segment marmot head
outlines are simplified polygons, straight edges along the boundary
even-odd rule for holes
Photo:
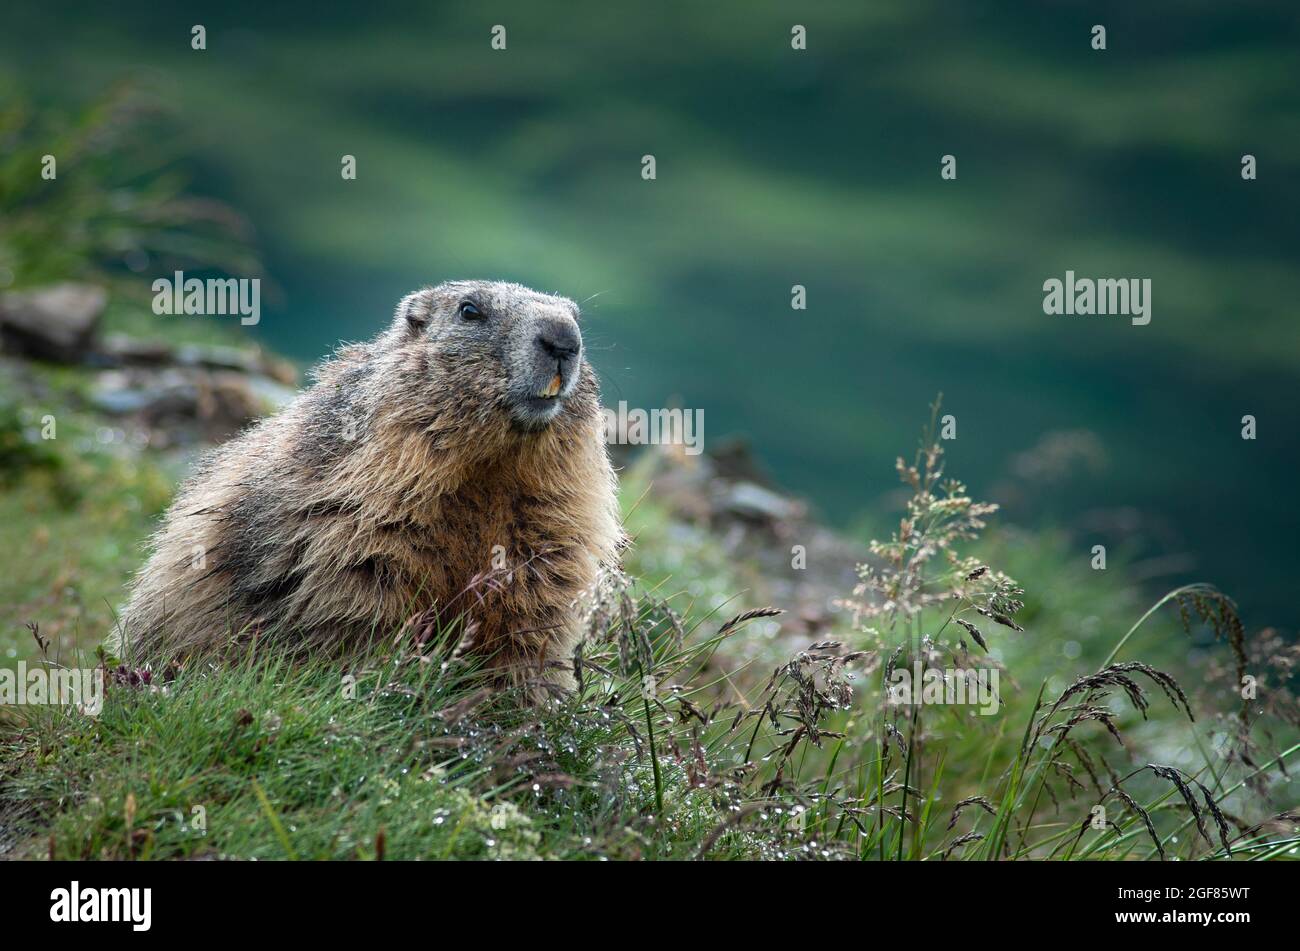
[[[518,284],[487,281],[454,281],[423,289],[407,296],[398,305],[391,337],[400,349],[414,353],[416,372],[427,374],[429,383],[460,404],[503,413],[515,429],[527,431],[543,430],[569,409],[577,409],[576,391],[595,392],[594,375],[584,359],[578,306],[570,299],[540,293]],[[588,400],[583,400],[582,411],[589,411]]]

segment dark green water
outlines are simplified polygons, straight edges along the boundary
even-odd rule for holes
[[[380,328],[400,295],[421,283],[466,276],[510,278],[586,300],[586,338],[610,402],[703,408],[706,440],[745,433],[780,480],[841,524],[880,517],[895,453],[910,450],[936,391],[959,422],[951,466],[977,490],[1012,503],[1015,518],[1079,528],[1081,560],[1096,541],[1141,558],[1178,554],[1190,558],[1154,584],[1202,576],[1238,595],[1252,623],[1295,624],[1296,503],[1300,184],[1300,15],[1292,4],[1017,4],[900,2],[820,5],[811,13],[781,3],[646,5],[570,2],[546,11],[540,3],[375,5],[290,13],[247,2],[165,14],[134,4],[73,14],[14,10],[0,44],[4,67],[50,98],[82,98],[123,74],[136,74],[176,110],[178,139],[158,144],[194,175],[196,190],[225,199],[251,218],[274,287],[256,333],[303,361]],[[1152,321],[1044,315],[1042,283],[1066,274],[1152,280]],[[1006,480],[1012,458],[1054,431],[1091,431],[1105,454],[1096,467],[1071,462],[1061,477]],[[191,24],[207,25],[208,50],[189,49]],[[807,287],[808,310],[790,310],[790,285]],[[808,50],[789,48],[793,22],[807,26]],[[341,155],[357,156],[358,180],[340,179]],[[1107,50],[1089,48],[1092,24],[1107,25]],[[1259,180],[1242,181],[1240,159],[1257,155]],[[1239,438],[1244,414],[1258,417],[1259,439]],[[957,180],[939,178],[942,155],[957,157]],[[490,29],[507,26],[507,50],[490,49]],[[641,155],[656,156],[657,180],[641,179]]]

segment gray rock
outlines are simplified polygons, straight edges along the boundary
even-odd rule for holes
[[[80,362],[91,347],[96,329],[107,303],[107,292],[99,286],[68,282],[26,291],[7,292],[0,296],[0,335],[6,349],[31,357],[62,362]]]
[[[89,399],[99,411],[130,420],[150,432],[150,444],[156,447],[220,441],[232,436],[254,419],[273,411],[294,396],[292,389],[267,378],[229,370],[215,371],[193,366],[175,366],[161,367],[132,366],[100,372]]]
[[[297,373],[287,361],[271,356],[259,348],[238,348],[229,346],[186,344],[175,346],[160,341],[142,340],[117,334],[107,335],[99,349],[99,355],[104,363],[114,366],[177,366],[216,370],[235,370],[251,375],[260,375],[282,385],[293,386],[297,381]]]
[[[758,522],[778,522],[800,517],[804,514],[803,506],[797,502],[752,482],[744,481],[721,485],[717,507],[731,514]]]

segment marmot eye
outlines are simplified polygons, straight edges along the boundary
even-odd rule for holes
[[[469,320],[482,320],[484,316],[478,307],[473,302],[465,301],[459,305],[459,314],[462,319]]]

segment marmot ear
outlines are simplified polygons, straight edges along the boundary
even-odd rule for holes
[[[425,288],[405,296],[398,304],[395,315],[395,323],[403,325],[413,332],[418,332],[427,326],[431,318],[431,298],[430,289]]]

